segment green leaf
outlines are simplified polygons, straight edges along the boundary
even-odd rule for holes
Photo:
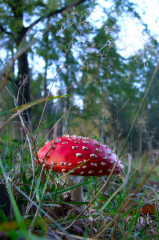
[[[40,103],[41,103],[45,102],[49,100],[53,100],[56,99],[71,96],[69,95],[63,95],[59,96],[55,96],[55,97],[53,96],[40,99],[34,101],[29,103],[24,104],[16,108],[14,108],[10,110],[0,113],[0,116],[8,114],[14,113],[18,111],[23,111],[32,107]]]
[[[27,230],[27,229],[24,222],[23,217],[21,215],[18,207],[13,194],[9,183],[8,182],[7,175],[6,177],[5,171],[3,167],[3,165],[1,159],[0,160],[0,167],[2,171],[3,175],[5,179],[6,184],[8,191],[12,206],[14,212],[18,225],[21,230]]]

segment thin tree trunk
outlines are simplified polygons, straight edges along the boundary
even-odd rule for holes
[[[44,96],[47,96],[47,79],[48,65],[48,56],[47,53],[44,59],[45,59],[45,68],[44,79],[43,86]],[[48,50],[49,46],[49,42],[48,35],[49,34],[48,31],[45,35],[45,40],[47,48]],[[47,24],[46,28],[48,28],[49,24],[49,19],[47,19]]]
[[[28,59],[28,54],[27,52],[23,52],[18,59],[18,77],[17,81],[18,91],[18,105],[21,106],[22,104],[30,102],[30,75]],[[15,21],[18,20],[19,25],[18,26],[17,30],[15,33],[15,41],[17,50],[20,49],[20,44],[21,46],[22,41],[25,42],[25,35],[27,31],[27,28],[24,27],[23,20],[23,0],[18,0],[20,1],[8,1],[8,3],[13,13]],[[30,110],[28,111],[24,111],[23,113],[24,117],[27,122],[29,121],[29,116]]]
[[[27,52],[24,52],[18,59],[18,81],[17,83],[19,91],[18,96],[18,105],[21,105],[30,102],[30,73],[28,60],[28,56]],[[27,123],[30,117],[30,110],[26,111],[24,111],[24,117]]]

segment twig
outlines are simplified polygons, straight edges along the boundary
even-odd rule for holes
[[[110,180],[112,176],[116,166],[118,164],[118,160],[114,165],[111,172],[110,173],[106,182],[105,183],[98,192],[93,198],[91,202],[87,205],[86,209],[83,210],[75,219],[70,225],[65,228],[65,229],[69,229],[78,219],[84,212],[88,210],[88,209],[95,200],[104,189],[105,191],[108,186]]]
[[[107,230],[109,226],[116,222],[118,222],[119,218],[120,218],[120,214],[124,211],[134,198],[140,190],[145,183],[156,167],[159,163],[159,158],[158,158],[153,165],[147,174],[145,175],[140,183],[134,192],[131,196],[127,201],[123,201],[123,202],[118,212],[118,213],[111,222],[108,223],[110,224],[106,224],[108,225],[104,227],[101,231],[97,233],[94,239],[99,239],[100,236]]]
[[[56,79],[58,72],[62,70],[66,65],[62,66],[61,69],[60,67],[56,73],[55,78],[54,78],[49,91],[47,98],[45,102],[45,105],[44,105],[40,120],[37,128],[35,139],[36,141],[38,134],[39,130],[43,116],[45,111],[48,100],[49,97],[54,83]]]
[[[62,232],[66,235],[67,235],[68,238],[73,240],[73,239],[67,231],[66,232],[64,228],[62,228],[62,226],[60,224],[51,217],[42,209],[34,202],[21,190],[20,190],[12,180],[9,176],[8,179],[8,180],[13,183],[14,186],[18,191],[19,192],[28,200],[31,201],[34,206],[40,210],[38,211],[40,211],[53,223],[60,229],[61,229]]]

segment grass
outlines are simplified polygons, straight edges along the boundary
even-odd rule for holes
[[[158,192],[159,182],[158,184],[159,158],[152,163],[147,160],[145,156],[139,157],[132,161],[130,155],[122,159],[126,167],[124,175],[120,175],[113,177],[111,176],[100,178],[93,177],[84,179],[84,185],[87,208],[87,211],[83,212],[78,208],[76,203],[70,201],[69,196],[65,197],[65,193],[72,189],[65,186],[62,187],[59,183],[59,177],[53,171],[47,171],[41,166],[37,167],[34,161],[36,157],[36,152],[39,148],[38,144],[41,143],[41,139],[37,139],[38,132],[34,135],[28,131],[22,119],[21,112],[27,108],[33,106],[30,104],[17,109],[15,113],[4,123],[0,130],[3,130],[0,141],[0,151],[1,155],[0,164],[0,178],[6,185],[11,203],[5,206],[8,196],[6,191],[2,188],[0,199],[2,206],[0,210],[0,238],[5,239],[56,239],[116,239],[159,239],[159,225]],[[24,138],[16,141],[4,131],[13,118],[19,115],[25,133]],[[141,111],[159,65],[158,64],[146,91],[127,138],[121,150],[121,155]],[[9,214],[4,213],[11,206]],[[35,104],[40,103],[37,100]]]
[[[0,180],[4,181],[0,183],[0,202],[2,206],[0,209],[0,239],[53,239],[57,240],[62,239],[122,239],[159,239],[159,213],[158,194],[159,184],[158,180],[159,168],[159,159],[152,163],[147,160],[145,156],[139,156],[131,161],[129,155],[123,159],[126,168],[124,174],[115,177],[111,176],[100,178],[92,177],[84,179],[83,187],[84,186],[87,208],[87,212],[83,212],[78,208],[76,203],[70,201],[69,196],[65,197],[66,192],[73,188],[59,185],[59,178],[53,171],[47,171],[41,166],[36,166],[34,161],[36,157],[36,151],[39,147],[38,145],[43,139],[36,139],[41,126],[41,119],[36,133],[34,134],[27,131],[21,115],[22,111],[30,108],[42,102],[45,104],[41,118],[42,119],[47,102],[55,97],[48,96],[47,98],[40,99],[28,104],[17,107],[15,103],[15,108],[1,113],[0,116],[10,115],[0,129],[2,134],[0,140]],[[138,118],[141,113],[146,98],[159,68],[158,64],[144,94],[143,98],[136,114],[129,132],[120,152],[120,156],[123,154],[126,145]],[[8,134],[6,129],[9,125],[17,116],[20,118],[25,134],[23,138],[15,140],[13,136]],[[39,40],[34,38],[30,42],[18,51],[13,62]],[[2,81],[1,90],[5,85],[8,77],[13,67],[9,65],[8,70]],[[66,53],[67,53],[76,35],[75,33],[71,41],[67,46]],[[6,205],[10,198],[11,203]],[[2,183],[7,187],[6,191]],[[8,92],[12,95],[8,88]],[[67,96],[59,96],[60,98]],[[60,71],[63,67],[57,70]],[[43,33],[49,29],[47,28]]]
[[[131,166],[126,156],[123,160],[126,167],[124,174],[110,178],[105,177],[101,178],[92,177],[84,179],[84,189],[88,208],[87,214],[81,212],[73,202],[67,201],[64,197],[66,191],[70,189],[65,186],[61,187],[58,182],[58,177],[51,171],[46,171],[41,167],[34,166],[34,178],[33,175],[32,164],[30,160],[30,150],[27,145],[16,142],[10,137],[9,142],[5,134],[1,139],[1,144],[0,149],[1,153],[0,170],[0,179],[4,178],[10,198],[12,206],[10,216],[6,217],[2,211],[0,211],[0,232],[2,236],[8,237],[8,239],[46,239],[50,236],[53,239],[159,239],[159,221],[158,198],[158,178],[159,166],[155,165],[152,170],[152,164],[144,158],[133,160]]]

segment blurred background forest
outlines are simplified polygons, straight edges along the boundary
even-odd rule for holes
[[[17,1],[5,0],[0,0],[0,41],[1,61],[0,108],[1,112],[0,121],[1,127],[14,114],[10,110],[26,103],[52,96],[59,96],[58,99],[44,101],[22,112],[28,135],[35,139],[42,139],[47,132],[48,139],[67,134],[73,134],[91,137],[96,137],[113,148],[122,148],[125,140],[130,132],[125,151],[134,154],[142,154],[146,152],[152,156],[159,147],[159,75],[157,71],[151,84],[152,77],[157,66],[159,49],[158,36],[152,33],[142,17],[140,5],[140,1],[136,4],[131,1],[113,0],[108,1],[88,0],[21,0]],[[122,52],[128,50],[121,37],[121,33],[124,27],[131,28],[128,23],[127,18],[132,19],[136,25],[142,26],[141,30],[143,44],[127,55]],[[1,134],[9,136],[17,141],[24,137],[22,124],[17,116],[4,128]],[[131,131],[130,130],[142,103],[142,109]],[[148,90],[145,99],[143,94]]]

